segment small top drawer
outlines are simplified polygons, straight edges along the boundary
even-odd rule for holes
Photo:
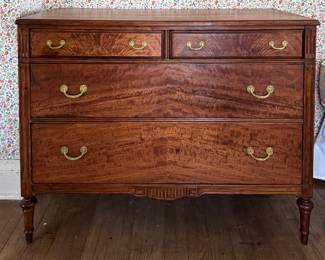
[[[275,30],[273,31],[255,31],[233,32],[176,32],[172,33],[172,45],[171,56],[175,58],[217,58],[230,57],[234,58],[239,57],[247,58],[266,57],[283,57],[298,58],[302,57],[302,31],[294,30],[289,31],[283,30]]]
[[[73,56],[77,57],[84,56],[89,57],[91,56],[98,57],[102,56],[107,57],[161,57],[162,52],[161,43],[161,32],[145,33],[141,32],[137,33],[129,32],[71,32],[49,31],[34,30],[31,34],[31,57],[66,56]]]

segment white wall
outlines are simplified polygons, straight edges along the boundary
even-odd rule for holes
[[[0,199],[20,199],[20,165],[19,160],[0,160]]]

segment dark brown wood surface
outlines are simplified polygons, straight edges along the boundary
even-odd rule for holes
[[[302,57],[302,31],[284,31],[278,30],[276,31],[265,31],[223,32],[174,32],[171,37],[172,43],[171,52],[171,56],[177,58],[184,58],[203,57],[207,58],[220,57],[246,57],[250,58],[263,57]],[[288,46],[282,50],[276,50],[269,46],[269,41],[274,41],[274,45],[276,48],[283,47],[282,42],[287,40]],[[200,50],[193,50],[187,47],[187,42],[190,42],[194,48],[198,48],[201,41],[205,44]]]
[[[21,182],[21,192],[22,196],[26,196],[26,198],[30,198],[32,195],[31,177],[30,152],[29,148],[31,144],[30,133],[30,95],[28,90],[30,89],[30,75],[29,64],[20,63],[19,66],[19,112],[20,142],[20,160]],[[27,39],[24,39],[25,43],[27,42]],[[21,50],[22,48],[25,46],[21,46]]]
[[[136,32],[138,33],[124,32],[81,32],[75,31],[71,32],[57,31],[53,31],[33,30],[31,33],[31,57],[58,56],[88,56],[123,57],[160,57],[162,53],[162,49],[161,45],[162,41],[162,35],[158,32],[146,33]],[[58,46],[60,41],[64,40],[65,44],[62,48],[54,50],[50,49],[47,45],[48,40],[52,41],[54,46]],[[137,48],[141,47],[143,42],[147,44],[143,49],[139,50],[130,48],[129,42],[134,40],[136,49]]]
[[[316,27],[306,27],[305,34],[305,56],[304,89],[304,127],[303,148],[305,152],[303,158],[303,192],[305,200],[310,200],[313,194],[313,168],[314,134],[314,124],[315,96],[315,74],[316,66],[315,68],[316,46]]]
[[[238,194],[254,195],[259,194],[279,195],[280,194],[302,196],[301,184],[291,184],[287,185],[279,184],[204,184],[182,184],[178,183],[174,184],[126,184],[98,183],[37,183],[32,185],[33,192],[36,194],[49,193],[98,193],[121,194],[130,194],[137,197],[147,197],[160,200],[174,200],[186,197],[190,197],[193,198],[208,194],[225,194],[229,195]]]
[[[88,117],[188,117],[211,118],[215,117],[226,118],[290,118],[297,119],[302,118],[303,110],[303,65],[290,64],[269,64],[252,62],[245,64],[140,64],[136,63],[114,64],[31,64],[31,117],[71,117],[75,118]],[[87,84],[87,92],[78,99],[68,99],[58,88],[65,83],[69,88],[68,93],[75,94],[80,92],[79,87],[83,84]],[[262,100],[254,97],[246,89],[248,85],[254,85],[256,95],[265,95],[267,86],[274,85],[274,92],[267,98]]]
[[[33,183],[171,183],[256,184],[299,184],[301,180],[301,125],[250,124],[220,123],[177,123],[159,122],[155,123],[127,122],[129,123],[65,124],[54,125],[50,124],[37,124],[32,126],[32,137]],[[250,146],[254,148],[256,157],[265,157],[265,148],[270,147],[274,148],[274,153],[267,161],[259,162],[245,154],[245,149]],[[80,147],[85,146],[89,149],[84,157],[77,161],[69,161],[60,152],[61,146],[68,146],[70,156],[78,156]]]
[[[248,260],[258,259],[269,260],[322,260],[325,253],[325,230],[323,226],[325,215],[325,182],[315,182],[314,206],[311,221],[311,232],[308,246],[302,246],[298,240],[299,214],[294,204],[294,196],[204,196],[200,198],[182,199],[170,202],[147,199],[138,199],[131,196],[92,195],[69,194],[40,195],[35,213],[34,244],[26,245],[22,235],[23,220],[17,201],[0,200],[0,259],[48,260],[67,259],[110,259],[151,260],[176,259],[181,260],[211,259]]]
[[[231,25],[242,26],[253,25],[257,26],[274,25],[280,26],[291,25],[316,25],[320,23],[316,20],[308,18],[298,15],[273,9],[196,9],[174,10],[176,9],[142,10],[131,9],[127,10],[107,9],[89,9],[68,8],[64,9],[54,9],[27,16],[17,20],[17,24],[58,25],[96,25],[119,26],[128,24],[148,25],[186,25],[215,25]]]
[[[308,240],[313,184],[312,177],[316,26],[319,21],[275,10],[120,10],[94,9],[59,9],[44,12],[17,20],[19,49],[22,189],[26,239],[30,243],[33,232],[34,195],[50,192],[90,192],[125,193],[137,196],[169,200],[185,197],[197,197],[204,194],[293,194],[299,196],[298,204],[301,214],[301,243],[306,244]],[[244,146],[253,146],[257,156],[265,156],[265,147],[272,146],[275,152],[266,162],[257,162],[244,153]],[[81,145],[89,145],[89,151],[82,159],[74,162],[65,160],[60,151],[61,145],[68,145],[70,156],[77,156]],[[87,84],[88,90],[80,99],[68,100],[58,90],[60,84],[67,84],[69,94],[77,94],[81,84]],[[264,95],[268,84],[274,85],[275,91],[267,99],[258,100],[246,91],[246,84],[254,85],[256,95]],[[188,53],[184,46],[189,40],[194,48],[201,37],[206,37],[202,50]],[[142,42],[152,40],[155,44],[140,50],[131,50],[129,36],[135,37],[135,47],[141,47]],[[66,35],[64,48],[48,51],[46,41],[51,40],[55,47],[62,39]],[[272,39],[275,47],[281,47],[282,41],[287,40],[289,45],[283,50],[266,49]],[[266,229],[271,233],[278,222],[274,221]],[[62,233],[64,237],[78,227],[71,225],[71,229]],[[279,247],[284,245],[288,252],[287,243],[278,242]],[[131,256],[139,259],[140,254],[133,252]],[[296,250],[289,250],[296,260]],[[58,259],[58,254],[52,254],[49,258]],[[89,218],[91,211],[86,211],[85,218]],[[266,209],[260,215],[267,218]],[[64,243],[54,245],[60,248]]]

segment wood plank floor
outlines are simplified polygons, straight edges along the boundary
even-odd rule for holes
[[[26,246],[23,235],[23,225],[22,214],[17,201],[0,201],[0,260],[24,259],[56,260],[93,259],[137,259],[141,260],[152,259],[180,260],[185,259],[246,259],[250,260],[259,259],[285,259],[325,259],[325,182],[317,182],[313,201],[315,205],[312,216],[311,233],[309,246],[302,246],[299,241],[298,228],[298,211],[294,197],[284,196],[205,196],[195,199],[182,199],[171,202],[134,198],[130,196],[90,195],[40,195],[35,216],[35,238],[33,244]]]

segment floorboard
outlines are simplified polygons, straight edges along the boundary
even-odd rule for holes
[[[325,182],[316,182],[314,197],[315,208],[312,213],[310,240],[308,246],[302,246],[299,240],[298,223],[298,211],[294,196],[205,196],[193,199],[186,198],[174,201],[160,201],[144,198],[135,198],[131,196],[91,195],[47,195],[39,196],[35,217],[35,231],[33,244],[27,246],[24,241],[22,212],[17,201],[0,201],[0,260],[45,260],[103,259],[116,260],[161,260],[195,260],[199,259],[252,260],[256,259],[269,260],[325,260]]]

